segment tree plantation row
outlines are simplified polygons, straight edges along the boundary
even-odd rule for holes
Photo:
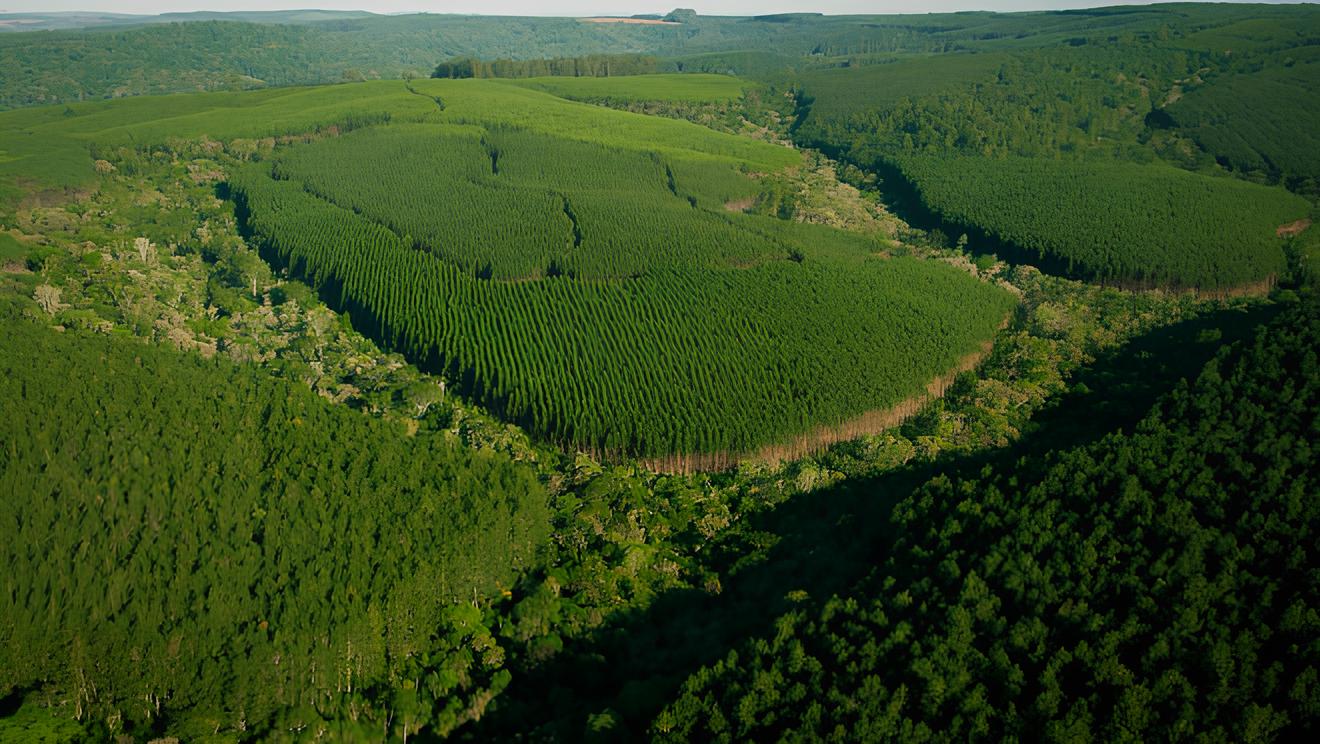
[[[923,209],[948,222],[944,228],[990,239],[982,250],[1006,249],[1011,254],[1080,277],[1155,286],[1215,290],[1264,282],[1280,272],[1284,245],[1274,234],[1278,227],[1306,216],[1312,207],[1300,196],[1315,195],[1314,159],[1306,145],[1314,140],[1314,45],[1320,38],[1320,21],[1307,16],[1294,28],[1272,19],[1142,38],[1084,36],[1043,48],[919,57],[899,55],[855,56],[846,67],[805,72],[785,79],[797,92],[801,116],[794,140],[845,156],[859,167],[887,174],[891,194],[909,190]]]
[[[307,88],[277,88],[259,91],[145,97],[0,112],[5,156],[0,161],[0,215],[10,217],[25,193],[19,182],[39,191],[83,189],[96,184],[95,160],[133,160],[169,148],[170,143],[207,139],[213,148],[223,143],[240,156],[256,160],[270,155],[274,148],[295,141],[325,138],[371,124],[424,122],[523,130],[619,149],[653,153],[682,166],[713,160],[736,168],[718,168],[687,180],[720,184],[710,196],[725,189],[747,190],[747,181],[737,170],[764,173],[800,163],[801,155],[789,148],[713,131],[692,123],[622,112],[569,101],[509,82],[481,80],[394,80]],[[642,90],[651,84],[651,76],[635,79]],[[658,76],[655,81],[663,91],[666,81]]]
[[[1291,49],[1278,53],[1257,71],[1225,74],[1189,92],[1166,109],[1171,119],[1201,146],[1236,171],[1261,179],[1280,179],[1298,193],[1320,194],[1320,135],[1311,123],[1320,117],[1320,50],[1313,46],[1303,49]]]
[[[451,246],[483,245],[479,216],[449,211],[430,196],[414,211],[386,199],[396,178],[383,160],[351,180],[339,177],[371,158],[418,152],[424,165],[436,150],[458,158],[464,147],[434,147],[450,134],[444,129],[385,127],[295,149],[291,158],[276,161],[275,174],[308,174],[311,184],[271,178],[268,166],[253,167],[232,181],[254,236],[297,273],[338,296],[339,302],[371,319],[383,337],[441,368],[507,417],[564,446],[645,456],[746,450],[897,402],[916,393],[992,333],[1014,303],[1010,294],[943,265],[874,256],[865,241],[832,230],[739,215],[738,219],[694,205],[667,187],[662,164],[644,157],[630,171],[651,176],[626,191],[657,210],[639,223],[596,218],[601,206],[624,206],[607,187],[623,174],[599,173],[574,158],[583,146],[542,136],[512,148],[497,133],[488,143],[506,143],[498,174],[476,137],[468,137],[468,160],[450,171],[422,167],[414,192],[447,195],[472,186],[509,199],[505,214],[519,213],[522,203],[542,204],[560,232],[543,237],[570,270],[529,272],[518,281],[502,281],[518,263],[493,263],[493,270],[473,272],[470,263],[451,260]],[[406,223],[425,236],[420,250],[383,225]],[[721,253],[731,243],[773,254],[731,257]],[[309,193],[323,187],[345,202],[341,207]],[[741,243],[707,238],[712,227]],[[607,171],[613,159],[588,161]],[[603,230],[620,230],[616,237],[597,238]],[[605,199],[588,187],[604,185]]]
[[[925,206],[951,224],[979,231],[992,242],[1022,249],[1029,260],[1095,280],[1126,281],[1153,286],[1194,287],[1211,290],[1249,284],[1282,275],[1285,262],[1283,242],[1275,233],[1278,227],[1308,214],[1309,204],[1301,197],[1231,179],[1203,177],[1174,168],[1109,162],[1083,163],[1028,158],[915,157],[899,158],[902,175],[910,180]]]
[[[245,200],[249,230],[299,275],[311,277],[370,322],[372,330],[451,376],[460,388],[556,444],[618,454],[739,453],[904,402],[988,339],[1014,303],[1010,294],[944,265],[884,257],[884,242],[835,230],[733,212],[724,202],[757,193],[754,176],[802,161],[788,148],[670,120],[575,103],[497,80],[428,80],[180,97],[82,105],[71,116],[37,109],[0,114],[15,139],[15,157],[0,168],[68,189],[84,185],[95,172],[85,150],[90,142],[106,171],[138,169],[144,158],[168,157],[171,135],[232,139],[224,147],[259,164],[233,178],[233,192]],[[43,175],[38,167],[54,160],[62,169]]]
[[[468,273],[494,279],[519,280],[562,274],[587,280],[632,277],[660,267],[752,266],[763,261],[787,259],[794,247],[748,229],[722,206],[726,201],[755,194],[756,184],[728,162],[687,158],[663,160],[658,154],[572,141],[518,130],[417,126],[373,128],[299,148],[277,157],[274,176],[304,184],[309,191],[386,226]],[[407,161],[409,168],[391,167]]]

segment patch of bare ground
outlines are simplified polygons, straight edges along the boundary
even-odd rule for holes
[[[818,427],[791,440],[766,446],[750,453],[734,453],[724,452],[681,454],[640,460],[640,465],[654,472],[669,474],[683,474],[729,470],[744,462],[788,462],[817,453],[836,443],[883,432],[899,425],[920,411],[928,402],[943,396],[959,374],[975,369],[993,350],[994,339],[988,339],[975,351],[963,356],[952,369],[930,381],[924,391],[887,408],[872,410],[838,424]],[[1007,328],[1011,313],[999,325],[1000,330]]]
[[[753,196],[726,202],[724,206],[727,211],[734,212],[745,212],[756,204],[757,198]]]
[[[74,201],[86,200],[92,192],[85,188],[70,187],[56,188],[49,187],[27,178],[18,178],[15,183],[26,194],[18,201],[18,209],[45,208],[56,207]]]
[[[593,23],[614,23],[644,25],[683,25],[677,22],[654,19],[624,18],[626,17],[590,17],[577,19],[582,22]]]
[[[1312,224],[1312,219],[1306,218],[1279,226],[1276,230],[1277,237],[1294,237],[1309,228]]]

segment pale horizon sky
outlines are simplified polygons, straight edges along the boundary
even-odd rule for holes
[[[820,12],[830,14],[951,12],[965,10],[1020,11],[1151,4],[1156,0],[1137,0],[1133,2],[1101,2],[1082,0],[812,0],[703,0],[696,2],[678,2],[668,5],[640,0],[454,0],[428,2],[421,0],[285,0],[114,0],[0,0],[0,13],[37,13],[88,11],[152,15],[169,12],[279,10],[296,9],[361,10],[378,13],[401,13],[416,12],[546,16],[632,15],[642,13],[665,13],[676,7],[689,7],[704,15],[748,15],[783,12]],[[1263,0],[1269,4],[1289,4],[1284,0]]]

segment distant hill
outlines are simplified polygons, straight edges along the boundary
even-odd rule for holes
[[[220,12],[212,11],[180,12],[149,15],[73,11],[48,13],[0,13],[0,31],[70,30],[111,26],[128,27],[162,23],[175,23],[210,20],[222,20],[272,24],[297,24],[372,17],[377,15],[364,11],[350,11],[304,9],[298,10]]]
[[[667,57],[771,51],[793,61],[796,69],[864,63],[874,55],[982,52],[1041,48],[1134,36],[1150,38],[1170,29],[1183,33],[1242,35],[1241,26],[1268,23],[1285,28],[1307,28],[1316,14],[1313,6],[1178,5],[1072,13],[989,13],[841,16],[799,13],[752,17],[711,17],[680,9],[662,17],[671,23],[587,23],[583,19],[424,14],[397,16],[355,11],[309,10],[175,13],[152,16],[94,13],[0,13],[0,108],[159,93],[327,83],[348,80],[428,75],[438,62],[455,57],[520,60],[605,54],[640,54]],[[774,64],[702,66],[702,70],[780,76],[786,65]]]

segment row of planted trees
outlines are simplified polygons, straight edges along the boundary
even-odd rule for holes
[[[288,151],[275,162],[275,176],[298,182],[322,198],[356,211],[473,275],[498,280],[517,280],[560,274],[597,279],[629,277],[658,268],[714,265],[788,254],[784,243],[733,225],[719,196],[753,184],[729,161],[696,161],[672,166],[655,153],[615,148],[525,132],[423,125],[375,128]]]
[[[1283,191],[1232,179],[1206,177],[1173,168],[1109,162],[1096,163],[1017,158],[931,157],[899,157],[900,170],[912,183],[926,206],[945,220],[977,229],[992,239],[1027,251],[1040,259],[1066,264],[1069,272],[1100,280],[1130,280],[1154,285],[1216,289],[1252,283],[1283,272],[1285,262],[1282,242],[1276,235],[1277,227],[1308,214],[1307,201]]]
[[[1262,105],[1250,133],[1209,111],[1245,104],[1228,102],[1244,76],[1210,73],[1225,62],[1209,51],[1150,40],[1139,44],[1081,43],[1077,46],[997,54],[961,54],[807,73],[796,83],[807,112],[794,138],[842,155],[860,166],[892,174],[891,192],[911,191],[923,209],[953,227],[983,239],[983,247],[1078,277],[1125,284],[1218,291],[1268,282],[1282,271],[1284,260],[1274,229],[1308,213],[1306,201],[1285,191],[1224,177],[1210,156],[1181,139],[1171,112],[1190,123],[1205,109],[1196,137],[1218,153],[1236,152],[1242,163],[1260,162],[1249,141],[1281,155],[1307,141],[1308,134],[1290,135],[1289,119]],[[1261,79],[1256,98],[1304,88],[1291,70],[1281,67]],[[1277,166],[1291,173],[1304,173],[1308,157],[1298,155]],[[1302,105],[1280,103],[1285,111]]]
[[[649,234],[645,222],[619,221],[636,239],[605,244],[642,254],[648,271],[605,281],[567,275],[517,282],[484,280],[441,258],[444,249],[418,250],[382,224],[315,196],[296,181],[271,179],[263,168],[236,177],[233,186],[248,210],[250,230],[297,273],[341,296],[339,301],[375,320],[381,335],[418,358],[437,363],[477,397],[555,443],[606,453],[660,455],[681,452],[742,451],[905,400],[990,335],[1013,303],[1010,295],[944,266],[905,260],[881,260],[834,231],[739,215],[736,220],[683,204],[681,213],[700,223],[693,231],[677,215],[671,232]],[[719,239],[703,242],[701,224],[708,224],[772,254],[759,261],[731,265]],[[571,208],[583,216],[584,247],[590,238],[595,210],[618,202],[581,188]],[[703,257],[692,261],[645,255],[652,245],[673,243],[673,254]],[[435,225],[461,233],[465,224],[449,225],[433,214]],[[660,198],[678,201],[662,182]],[[788,247],[796,248],[798,260],[789,260]]]

